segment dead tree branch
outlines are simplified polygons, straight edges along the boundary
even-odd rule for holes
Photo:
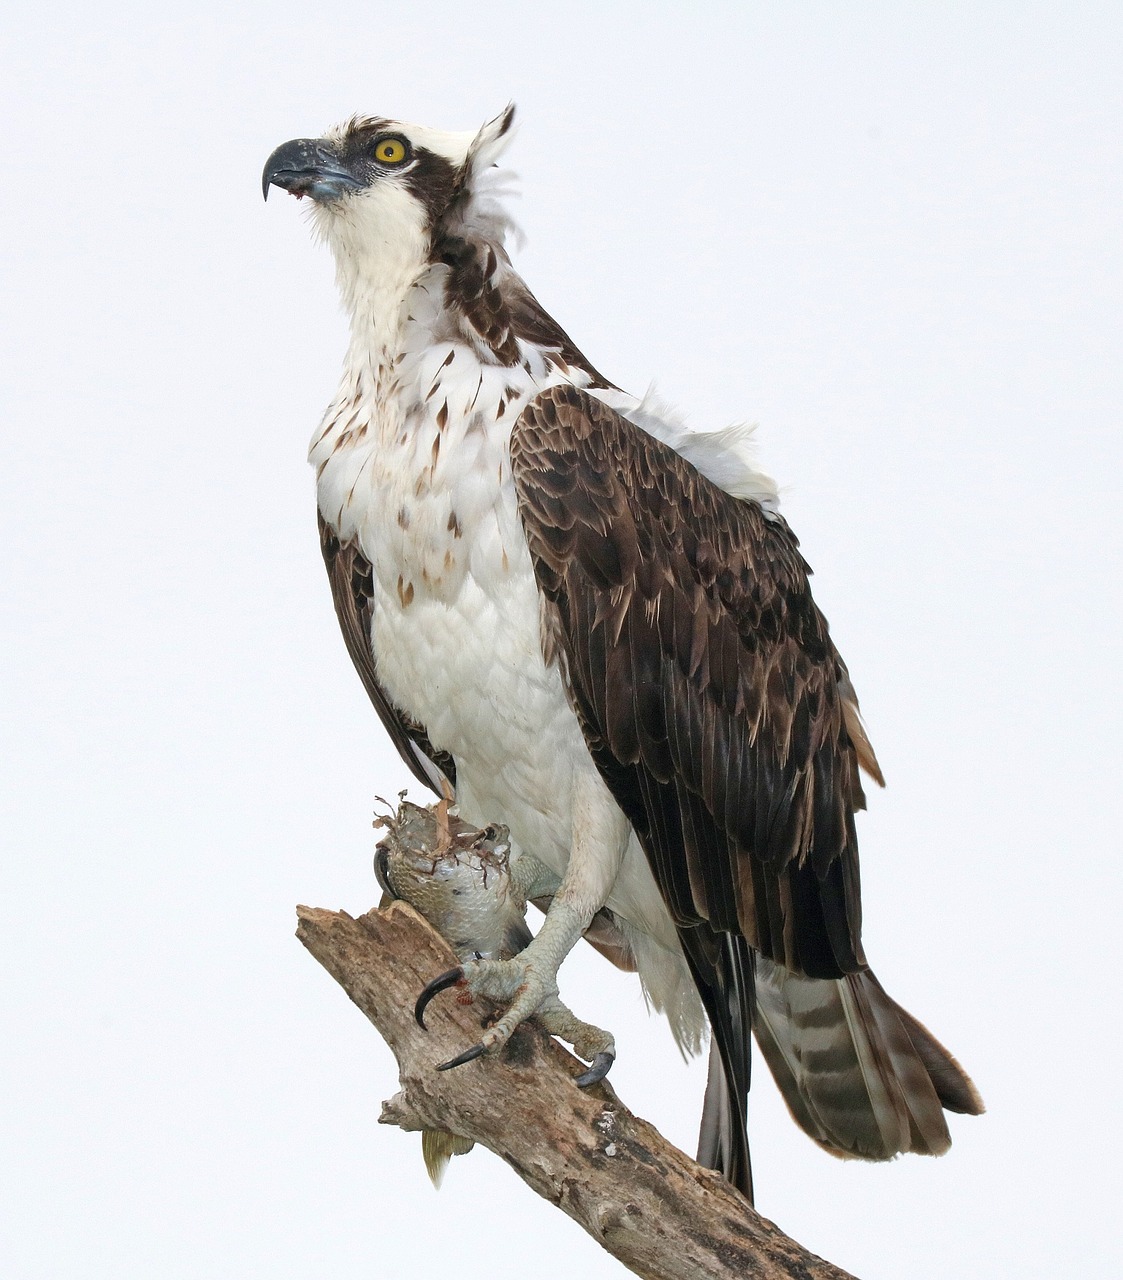
[[[439,1075],[434,1067],[478,1040],[485,1000],[464,1008],[450,998],[430,1005],[425,1032],[413,1021],[414,1000],[425,983],[457,962],[452,950],[419,914],[404,902],[355,918],[346,914],[299,906],[297,936],[376,1027],[398,1059],[401,1091],[384,1105],[381,1121],[409,1130],[436,1129],[475,1139],[503,1158],[533,1190],[565,1211],[632,1272],[650,1280],[744,1280],[845,1280],[848,1274],[808,1252],[760,1215],[720,1176],[700,1167],[624,1106],[606,1083],[580,1091],[572,1081],[584,1066],[536,1027],[521,1026],[503,1052]]]

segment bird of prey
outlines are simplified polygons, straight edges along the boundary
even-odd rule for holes
[[[455,983],[504,1002],[507,1011],[453,1065],[502,1045],[519,1023],[557,998],[557,968],[584,934],[638,977],[685,1052],[699,1049],[707,1019],[713,1035],[699,1156],[752,1196],[745,1112],[753,1032],[796,1122],[832,1154],[880,1160],[908,1151],[939,1155],[950,1143],[944,1110],[979,1114],[982,1099],[951,1053],[880,987],[863,954],[855,812],[865,804],[859,770],[883,782],[848,673],[809,590],[809,569],[778,507],[776,486],[755,467],[745,428],[693,433],[662,406],[619,390],[587,360],[512,268],[496,163],[512,136],[513,107],[472,133],[450,133],[378,117],[356,117],[319,138],[287,141],[268,158],[262,182],[310,199],[315,229],[331,249],[351,329],[340,386],[312,440],[322,548],[345,643],[375,707],[412,774],[435,791],[452,787],[465,821],[506,825],[525,897],[550,899],[540,931],[516,957],[469,959],[432,989]],[[604,1074],[612,1045],[581,1081]]]

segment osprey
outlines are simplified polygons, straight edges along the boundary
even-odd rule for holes
[[[859,769],[883,783],[848,674],[808,588],[809,569],[778,507],[775,485],[753,466],[745,428],[693,434],[661,407],[620,391],[593,367],[515,273],[503,243],[510,224],[497,198],[495,164],[512,136],[513,107],[472,133],[449,133],[375,117],[355,118],[320,138],[286,142],[268,158],[262,182],[311,199],[315,228],[331,248],[352,331],[339,389],[312,440],[322,548],[346,645],[375,707],[412,774],[435,791],[452,786],[466,822],[506,824],[525,896],[550,899],[540,932],[515,958],[475,958],[429,986],[418,1005],[452,982],[505,1001],[508,1011],[451,1067],[503,1044],[520,1022],[557,1000],[557,968],[583,934],[638,976],[685,1052],[698,1050],[707,1019],[713,1033],[699,1157],[752,1196],[745,1122],[752,1032],[798,1125],[832,1154],[882,1160],[906,1151],[939,1155],[951,1144],[943,1110],[979,1114],[982,1100],[952,1055],[880,987],[863,954],[855,812],[865,805]],[[611,1041],[579,1083],[600,1079],[615,1053]]]

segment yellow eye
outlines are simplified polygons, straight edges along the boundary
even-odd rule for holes
[[[375,156],[378,161],[388,164],[398,164],[406,159],[407,152],[405,143],[400,138],[388,137],[380,140],[375,146]]]

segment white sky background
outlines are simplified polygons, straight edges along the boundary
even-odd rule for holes
[[[345,340],[329,257],[282,192],[262,205],[258,175],[273,146],[362,110],[463,130],[518,101],[523,275],[594,363],[626,388],[657,386],[701,425],[752,419],[858,691],[890,785],[861,820],[867,951],[886,986],[962,1058],[991,1107],[984,1120],[954,1119],[951,1155],[876,1167],[830,1160],[795,1129],[761,1070],[750,1106],[759,1208],[809,1247],[864,1277],[1109,1275],[1118,1268],[1120,736],[1120,435],[1123,413],[1123,11],[1116,5],[730,5],[696,15],[645,5],[225,4],[160,18],[150,5],[25,6],[4,21],[3,531],[5,718],[1,1256],[6,1277],[184,1278],[618,1276],[620,1266],[485,1151],[455,1162],[439,1196],[426,1182],[417,1139],[374,1123],[397,1080],[389,1050],[293,937],[295,902],[360,911],[372,905],[373,798],[407,785],[340,641],[318,550],[305,445],[334,388]],[[562,990],[578,1011],[617,1031],[621,1098],[690,1148],[702,1089],[632,985],[589,952],[564,967]]]

